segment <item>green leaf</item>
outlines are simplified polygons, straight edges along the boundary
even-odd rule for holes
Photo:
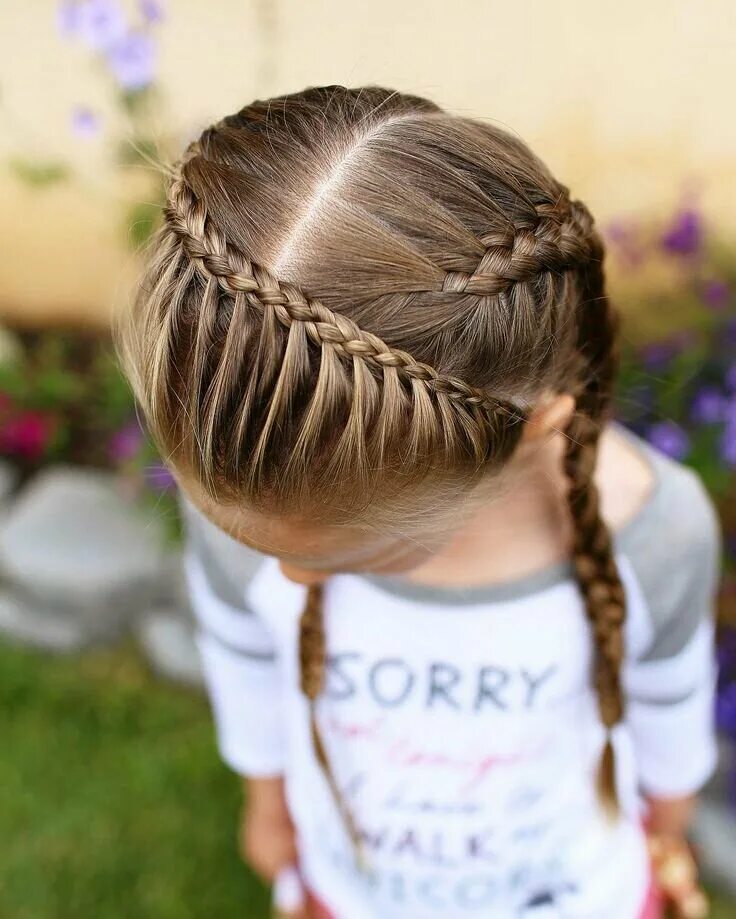
[[[0,365],[0,392],[7,394],[14,402],[24,402],[27,395],[27,384],[23,366],[19,365]]]
[[[69,167],[65,163],[58,161],[33,161],[17,157],[9,160],[9,167],[16,177],[30,186],[39,188],[47,187],[68,179],[70,175]]]
[[[67,368],[59,367],[51,367],[42,370],[37,374],[35,384],[35,404],[39,407],[51,408],[77,401],[83,389],[83,384],[79,377]]]
[[[125,138],[119,145],[117,153],[117,161],[120,166],[127,166],[145,164],[146,166],[160,162],[161,154],[155,140],[144,137]]]
[[[151,102],[153,94],[153,87],[147,86],[139,89],[129,90],[125,90],[120,93],[120,101],[122,108],[132,116],[140,114]]]
[[[90,394],[93,410],[102,417],[110,428],[120,427],[130,419],[133,412],[134,400],[130,387],[119,366],[112,350],[105,349],[95,356],[90,377],[94,384],[93,390]]]
[[[129,240],[134,249],[138,249],[145,245],[155,230],[161,216],[161,208],[159,204],[151,202],[138,202],[129,209],[126,220]]]

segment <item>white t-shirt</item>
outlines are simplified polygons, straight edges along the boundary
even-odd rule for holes
[[[461,917],[545,919],[637,919],[648,887],[649,871],[641,820],[641,791],[667,798],[697,791],[714,768],[712,606],[718,568],[718,536],[711,504],[693,474],[644,447],[657,478],[653,496],[615,541],[628,604],[624,680],[627,696],[627,721],[613,730],[622,818],[611,824],[595,799],[594,776],[604,738],[591,685],[592,641],[582,602],[568,564],[559,565],[526,579],[469,589],[425,587],[386,576],[344,575],[332,577],[326,586],[324,609],[328,655],[326,686],[317,706],[318,721],[336,778],[364,841],[368,871],[358,870],[348,836],[312,749],[306,701],[299,690],[298,624],[306,590],[284,578],[273,558],[262,561],[189,508],[188,576],[192,600],[201,628],[199,639],[223,757],[237,772],[253,776],[284,774],[305,880],[338,919],[457,919]]]

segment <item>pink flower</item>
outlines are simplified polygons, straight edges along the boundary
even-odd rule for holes
[[[8,454],[20,456],[32,461],[36,461],[42,458],[48,447],[54,432],[55,422],[48,416],[36,411],[27,411],[6,420],[0,429],[0,450]]]

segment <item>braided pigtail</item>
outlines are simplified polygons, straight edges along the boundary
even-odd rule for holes
[[[309,711],[310,731],[314,752],[347,830],[359,865],[364,864],[363,842],[351,812],[336,780],[324,743],[316,715],[316,702],[324,686],[326,663],[326,642],[323,612],[323,584],[315,584],[308,587],[303,611],[300,618],[299,635],[299,651],[301,690],[308,701]]]
[[[608,410],[617,361],[616,339],[617,327],[616,317],[605,293],[603,269],[603,249],[586,209],[576,201],[574,205],[580,222],[587,230],[592,248],[591,258],[581,273],[582,287],[579,309],[578,331],[579,351],[585,362],[584,388],[577,401],[577,411],[566,432],[568,437],[564,465],[569,484],[568,503],[574,527],[572,552],[574,568],[583,597],[594,640],[593,683],[597,695],[600,718],[606,730],[606,737],[599,768],[597,786],[601,803],[610,814],[618,811],[612,729],[624,717],[624,701],[620,673],[624,650],[625,595],[615,560],[611,534],[601,516],[598,491],[594,479],[600,432]]]

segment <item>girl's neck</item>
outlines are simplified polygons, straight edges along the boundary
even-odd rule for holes
[[[569,556],[572,531],[566,503],[566,482],[562,469],[563,435],[554,435],[542,445],[522,455],[516,469],[511,469],[507,485],[502,492],[484,503],[437,553],[405,576],[407,580],[437,586],[474,586],[518,579],[560,562]],[[614,531],[636,515],[653,487],[653,475],[649,463],[631,443],[610,427],[602,436],[596,475],[604,518]]]

